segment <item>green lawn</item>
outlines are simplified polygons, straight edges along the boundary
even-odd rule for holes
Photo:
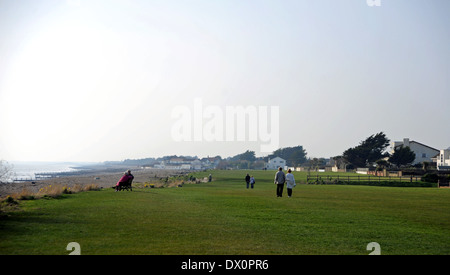
[[[286,191],[283,198],[277,198],[273,181],[274,171],[248,171],[256,177],[255,190],[247,190],[243,181],[246,171],[212,171],[214,183],[191,184],[180,188],[136,189],[132,192],[115,192],[111,189],[66,195],[59,199],[44,199],[20,202],[20,209],[0,218],[0,254],[69,254],[65,247],[71,242],[79,242],[82,254],[197,254],[204,255],[225,254],[229,255],[264,254],[369,254],[365,247],[371,242],[379,242],[382,254],[450,254],[450,189],[319,185],[297,185],[292,198],[287,198]],[[295,173],[297,180],[305,179],[306,173]],[[208,173],[196,173],[197,178],[204,176]]]

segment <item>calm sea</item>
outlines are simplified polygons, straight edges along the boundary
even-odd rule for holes
[[[13,166],[13,170],[15,174],[12,180],[35,180],[35,173],[52,173],[67,172],[78,171],[72,167],[78,167],[83,165],[82,163],[68,162],[9,162]]]

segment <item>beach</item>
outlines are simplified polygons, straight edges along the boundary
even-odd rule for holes
[[[134,184],[158,181],[163,178],[187,174],[187,171],[159,169],[143,169],[139,167],[116,167],[112,168],[101,168],[81,170],[73,173],[61,173],[54,176],[56,177],[43,180],[22,182],[6,183],[0,183],[0,198],[8,197],[6,196],[20,193],[24,190],[30,193],[36,193],[40,190],[51,185],[61,185],[68,188],[72,188],[76,186],[86,186],[93,185],[99,188],[109,188],[114,187],[123,174],[128,169],[130,169],[135,177],[133,183]]]

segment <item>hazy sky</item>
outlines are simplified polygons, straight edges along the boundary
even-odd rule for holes
[[[172,116],[175,106],[183,106],[195,113],[195,101],[226,112],[226,106],[279,106],[279,147],[303,145],[310,157],[329,157],[338,155],[372,134],[384,131],[391,140],[401,140],[406,137],[439,149],[450,147],[449,107],[450,96],[450,0],[381,0],[380,7],[369,7],[366,0],[137,0],[0,0],[0,159],[11,160],[74,161],[97,161],[152,157],[167,155],[231,156],[249,149],[260,155],[260,141],[176,141],[171,133],[178,120]]]

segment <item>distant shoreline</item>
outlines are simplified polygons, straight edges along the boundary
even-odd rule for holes
[[[59,184],[68,187],[79,185],[83,186],[95,184],[100,188],[109,188],[114,186],[126,170],[130,169],[135,177],[134,183],[143,183],[157,180],[161,178],[188,174],[193,171],[183,170],[151,169],[143,169],[139,167],[122,166],[104,167],[97,166],[96,169],[87,169],[87,167],[81,167],[84,169],[79,171],[55,173],[55,177],[41,180],[22,182],[4,183],[0,184],[0,198],[3,198],[13,194],[19,193],[24,189],[35,193],[46,186]]]

